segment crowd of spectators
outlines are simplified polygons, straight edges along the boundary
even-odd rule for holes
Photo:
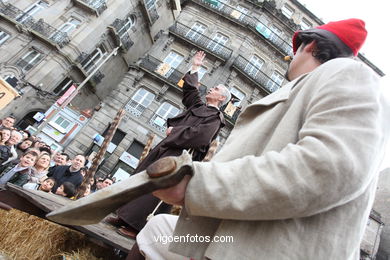
[[[0,121],[0,187],[5,185],[8,182],[26,189],[31,189],[63,196],[73,200],[81,198],[106,187],[112,185],[115,181],[109,177],[103,178],[96,178],[87,174],[88,170],[87,165],[91,165],[81,153],[71,158],[67,153],[59,151],[53,151],[49,145],[37,137],[24,130],[19,130],[14,127],[15,121],[15,117],[9,116]]]

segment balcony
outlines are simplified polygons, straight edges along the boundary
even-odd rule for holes
[[[78,6],[96,14],[98,16],[105,10],[107,9],[106,1],[104,0],[73,0],[74,4]]]
[[[275,91],[280,88],[280,85],[276,82],[274,81],[263,72],[259,69],[257,69],[255,65],[243,57],[244,56],[239,55],[234,61],[233,66],[234,67],[241,73],[246,77],[257,85],[264,91],[268,94],[269,94]]]
[[[192,0],[192,1],[205,8],[211,11],[221,15],[230,20],[243,26],[254,26],[255,22],[254,18],[226,4],[225,3],[214,0]]]
[[[232,54],[232,50],[209,38],[203,34],[195,31],[188,27],[183,24],[177,22],[169,28],[170,33],[171,33],[177,37],[182,39],[198,48],[203,50],[221,60],[225,62],[230,58]]]
[[[31,33],[42,40],[56,47],[61,48],[71,41],[70,40],[67,34],[56,29],[50,25],[46,23],[42,18],[37,21],[31,16],[14,6],[10,4],[0,4],[0,16],[1,16],[15,24],[27,29]]]
[[[152,74],[152,75],[175,88],[179,88],[178,83],[181,79],[183,76],[185,74],[181,72],[174,68],[172,68],[167,64],[149,55],[141,60],[140,66],[141,69]]]
[[[113,24],[109,27],[114,35],[114,39],[116,40],[116,44],[118,47],[121,43],[122,50],[123,48],[126,52],[127,51],[134,45],[134,43],[131,39],[129,34],[126,28],[127,21],[126,20],[116,19]]]
[[[91,56],[85,53],[83,51],[75,61],[77,63],[77,67],[84,76],[84,77],[88,77],[89,74],[96,68],[96,64],[88,62],[90,60]],[[89,80],[89,81],[93,87],[94,87],[100,83],[105,76],[102,72],[98,70],[95,73]],[[87,69],[86,66],[87,63],[89,67]]]
[[[248,15],[233,7],[217,0],[192,0],[192,1],[205,8],[211,11],[220,15],[228,20],[245,27],[249,29],[261,37],[273,47],[277,49],[283,56],[292,55],[292,46],[270,28],[261,22],[257,18]]]

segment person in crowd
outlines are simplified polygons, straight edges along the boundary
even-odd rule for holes
[[[13,129],[14,127],[15,121],[15,117],[11,116],[9,116],[5,117],[5,118],[1,120],[0,128],[6,128]]]
[[[0,139],[1,137],[0,144],[0,164],[8,160],[11,154],[11,148],[8,144],[7,146],[6,144],[10,138],[11,134],[11,130],[7,128],[4,128],[0,130]]]
[[[108,177],[105,177],[102,182],[102,184],[100,188],[102,189],[112,185],[113,183],[113,182],[112,178]]]
[[[15,146],[22,141],[23,136],[22,135],[19,131],[15,130],[11,130],[11,135],[9,139],[6,143],[6,145],[10,147],[10,154],[7,160],[0,164],[4,166],[10,162],[18,158],[18,155],[16,151],[16,147]]]
[[[54,178],[49,177],[45,179],[40,183],[37,183],[29,182],[23,185],[23,188],[26,189],[38,190],[46,192],[51,193],[51,191],[56,182]]]
[[[16,145],[16,151],[17,153],[19,158],[23,153],[24,153],[31,147],[33,142],[33,138],[29,137],[29,138],[23,140],[23,141]]]
[[[64,182],[56,189],[55,194],[66,197],[70,199],[71,199],[75,196],[76,192],[76,188],[74,184],[70,182]]]
[[[9,166],[4,169],[0,176],[0,184],[4,184],[8,182],[10,182],[16,185],[22,186],[28,182],[29,178],[32,173],[32,167],[35,163],[37,159],[38,155],[38,154],[32,151],[28,151],[20,158],[20,162],[16,165],[15,166],[10,164]]]
[[[220,130],[225,124],[223,114],[219,108],[227,103],[231,97],[229,90],[223,85],[218,85],[210,89],[205,97],[206,103],[202,101],[198,88],[199,84],[198,79],[198,71],[202,65],[206,54],[202,51],[198,51],[192,60],[191,71],[184,75],[183,94],[182,102],[186,109],[184,112],[173,118],[169,118],[167,121],[166,137],[158,145],[151,150],[146,158],[140,162],[134,172],[137,173],[147,168],[150,164],[163,157],[180,155],[184,149],[191,150],[193,160],[197,161],[201,161],[207,153],[210,143],[217,137]],[[143,228],[146,223],[148,216],[161,201],[150,193],[128,203],[117,211],[118,218],[109,217],[104,221],[119,228],[118,233],[124,236],[132,238]],[[157,213],[170,212],[171,206],[164,203],[159,207]]]
[[[53,157],[53,160],[51,162],[51,167],[67,165],[67,163],[70,159],[70,157],[67,153],[63,152],[56,152]]]
[[[251,104],[242,111],[236,124],[222,149],[208,162],[193,162],[191,167],[186,168],[191,175],[187,175],[174,187],[152,193],[167,203],[183,206],[180,217],[165,214],[154,216],[137,236],[137,242],[140,250],[146,259],[260,259],[359,259],[361,243],[374,199],[380,166],[390,133],[390,113],[388,101],[384,98],[378,78],[370,67],[354,58],[365,41],[367,33],[364,22],[358,18],[326,23],[316,28],[295,32],[292,39],[294,56],[287,71],[286,78],[290,81],[277,91]],[[156,241],[156,237],[190,237],[192,241],[175,241],[165,244]],[[217,239],[228,235],[235,240],[227,244]],[[132,254],[139,251],[135,245],[127,259],[142,259]]]
[[[34,166],[32,174],[30,177],[29,182],[38,183],[43,179],[46,179],[47,177],[49,166],[51,158],[49,154],[45,152],[42,152],[39,156]]]
[[[23,136],[23,140],[30,138],[32,136],[30,132],[26,130],[21,130],[21,132]]]
[[[52,177],[56,180],[56,184],[53,188],[53,189],[54,194],[56,190],[62,183],[67,182],[71,182],[76,188],[80,186],[83,180],[83,176],[81,175],[80,170],[84,165],[85,161],[85,157],[83,155],[79,154],[72,160],[72,164],[69,166],[63,165],[65,166],[57,166],[50,169],[48,174],[47,175],[48,177]]]
[[[1,129],[0,130],[0,145],[6,145],[7,141],[10,139],[11,133],[12,130],[8,128],[3,128]]]
[[[75,197],[75,199],[79,199],[88,195],[91,193],[91,185],[89,183],[85,182],[83,183],[78,187]]]

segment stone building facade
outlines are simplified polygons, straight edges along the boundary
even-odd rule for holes
[[[297,1],[277,1],[189,0],[182,3],[180,15],[170,27],[158,35],[154,44],[141,58],[131,65],[120,84],[104,99],[102,108],[94,114],[89,122],[66,149],[73,154],[82,153],[87,155],[99,149],[99,144],[92,138],[98,134],[103,136],[110,122],[120,108],[126,108],[126,115],[113,139],[108,152],[98,174],[109,175],[131,173],[137,164],[144,146],[150,135],[155,134],[154,144],[158,143],[165,135],[166,119],[175,115],[182,111],[180,79],[189,70],[191,59],[197,50],[204,50],[207,54],[204,65],[200,71],[200,90],[204,95],[208,89],[218,84],[225,84],[231,92],[234,99],[223,110],[228,125],[219,134],[220,146],[223,144],[230,132],[241,109],[279,88],[284,82],[284,74],[289,64],[283,57],[292,54],[291,38],[295,30],[308,28],[323,24],[320,20]],[[383,73],[363,57],[358,56],[379,74]]]
[[[66,0],[62,1],[48,0],[2,0],[0,4],[0,76],[20,93],[21,97],[15,100],[5,108],[0,111],[0,116],[11,114],[18,118],[18,126],[24,128],[35,123],[33,115],[39,112],[46,112],[72,85],[79,86],[91,73],[92,76],[83,86],[80,92],[72,102],[71,110],[76,114],[82,115],[80,111],[92,109],[100,104],[104,99],[122,80],[130,65],[146,52],[153,44],[157,35],[167,28],[175,19],[180,12],[173,2],[147,0],[141,1],[109,0]],[[44,131],[43,138],[50,143],[51,131],[64,132],[64,136],[52,141],[63,147],[69,143],[70,139],[66,134],[73,129],[79,129],[65,112],[54,118],[55,128]],[[106,59],[116,47],[120,47],[117,55]]]

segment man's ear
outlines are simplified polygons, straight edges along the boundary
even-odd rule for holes
[[[314,49],[315,51],[316,46],[316,42],[314,41],[312,41],[304,46],[303,51],[309,52],[312,53],[313,51]]]

